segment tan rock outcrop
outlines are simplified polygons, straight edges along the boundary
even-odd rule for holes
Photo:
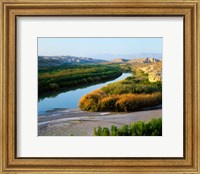
[[[162,62],[154,62],[156,63],[151,63],[150,65],[140,68],[138,69],[140,69],[146,73],[150,74],[149,75],[149,81],[152,82],[162,81]]]

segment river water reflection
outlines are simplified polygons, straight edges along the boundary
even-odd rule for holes
[[[121,76],[113,80],[98,84],[79,89],[71,90],[66,92],[62,92],[59,94],[53,97],[45,97],[38,102],[38,114],[39,116],[43,114],[47,111],[52,110],[58,108],[78,108],[78,104],[81,97],[86,94],[102,87],[110,83],[125,79],[127,77],[133,75],[130,73],[123,73]]]

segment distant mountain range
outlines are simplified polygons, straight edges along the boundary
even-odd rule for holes
[[[69,64],[76,64],[93,63],[101,63],[106,62],[105,60],[95,59],[87,57],[79,57],[67,55],[68,56],[38,56],[38,66],[41,67],[42,67],[59,66]]]
[[[157,59],[161,59],[162,58],[162,54],[160,53],[134,53],[136,54],[132,53],[134,54],[105,54],[93,55],[89,56],[96,59],[99,59],[111,61],[114,59],[119,58],[128,59],[132,59],[130,60],[138,58],[152,57]]]
[[[86,57],[80,57],[68,55],[66,56],[38,56],[38,64],[39,68],[45,67],[60,66],[70,64],[79,64],[96,63],[104,63],[109,61],[106,61],[101,59],[97,59]],[[139,63],[149,63],[160,62],[161,60],[162,59],[152,58],[147,57],[145,58],[130,59],[120,58],[115,58],[114,60],[108,62],[112,63],[126,63],[130,64]]]
[[[125,63],[129,64],[140,63],[152,63],[159,62],[162,60],[154,58],[150,58],[146,57],[148,58],[139,58],[130,60],[128,59],[118,58],[111,61],[113,63]]]

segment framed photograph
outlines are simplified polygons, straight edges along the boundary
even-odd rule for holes
[[[1,14],[1,60],[1,101],[0,116],[1,139],[0,143],[1,157],[0,169],[2,173],[34,173],[38,172],[47,173],[139,173],[200,173],[199,137],[199,97],[199,14],[199,1],[187,0],[162,1],[132,0],[119,2],[114,0],[102,1],[95,0],[87,1],[54,0],[50,1],[42,0],[4,0],[0,2]]]

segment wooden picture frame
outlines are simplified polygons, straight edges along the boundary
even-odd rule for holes
[[[0,85],[1,89],[0,126],[1,130],[0,141],[1,158],[0,159],[0,169],[1,173],[34,173],[38,172],[47,173],[57,173],[61,172],[68,173],[149,173],[153,172],[164,173],[200,173],[200,145],[199,141],[200,137],[200,109],[199,105],[200,93],[199,81],[200,77],[199,44],[199,1],[187,0],[189,1],[179,0],[151,0],[127,0],[123,1],[111,0],[104,1],[96,0],[90,0],[86,1],[82,0],[3,0],[0,2],[1,16],[0,24],[1,34],[1,58]],[[16,16],[108,16],[184,16],[184,158],[91,158],[17,158],[16,153],[16,99]]]

